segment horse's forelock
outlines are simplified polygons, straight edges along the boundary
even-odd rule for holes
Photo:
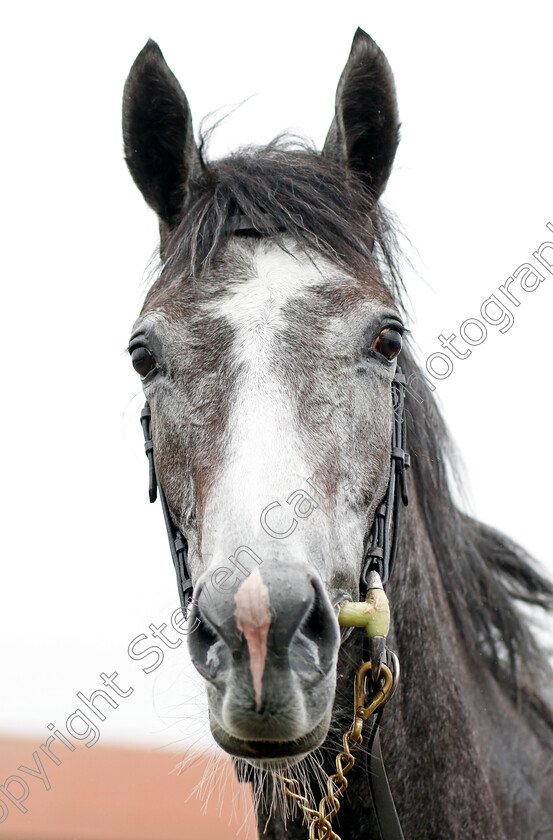
[[[238,211],[245,215],[259,233],[281,241],[284,234],[291,236],[297,243],[324,255],[337,265],[360,277],[367,274],[367,265],[377,263],[384,268],[391,291],[398,296],[400,286],[395,238],[384,212],[360,180],[307,146],[291,149],[280,139],[265,147],[245,149],[213,164],[204,163],[202,174],[190,184],[189,198],[181,219],[162,243],[163,270],[159,284],[166,285],[185,278],[205,279],[215,266],[228,240],[229,222]]]

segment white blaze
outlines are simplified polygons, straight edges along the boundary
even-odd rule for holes
[[[269,607],[269,591],[262,579],[257,567],[240,586],[234,597],[236,604],[235,618],[238,629],[242,632],[246,640],[248,648],[251,672],[257,711],[261,711],[262,697],[262,682],[267,653],[267,638],[272,619]]]
[[[235,548],[245,543],[252,547],[256,537],[267,538],[260,524],[260,516],[264,508],[273,501],[284,500],[299,486],[303,486],[312,469],[302,457],[302,446],[298,438],[291,397],[278,373],[278,354],[274,346],[276,331],[285,327],[283,308],[291,301],[305,294],[306,287],[322,283],[325,279],[310,260],[300,254],[291,255],[273,246],[270,251],[261,246],[255,255],[255,266],[249,279],[237,282],[224,299],[210,310],[216,315],[225,317],[236,331],[233,352],[235,358],[242,366],[228,428],[227,461],[208,500],[204,518],[209,527],[202,540],[205,556],[218,557],[236,542]]]

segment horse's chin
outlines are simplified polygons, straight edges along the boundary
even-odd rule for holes
[[[284,759],[241,759],[253,768],[272,773],[278,773],[283,775],[287,775],[291,767],[300,763],[310,753],[306,752],[295,756],[291,756]]]
[[[224,751],[237,758],[243,759],[253,766],[263,769],[282,770],[285,766],[289,766],[302,760],[307,754],[321,746],[327,736],[330,724],[331,712],[328,712],[314,728],[301,737],[287,741],[266,739],[262,740],[247,740],[233,736],[212,719],[211,724],[211,730],[215,741]]]

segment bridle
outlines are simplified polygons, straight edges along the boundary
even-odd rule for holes
[[[383,586],[387,585],[394,566],[398,546],[400,497],[404,505],[408,504],[406,472],[410,465],[410,457],[406,450],[406,428],[405,405],[406,378],[398,365],[392,384],[393,411],[394,415],[392,432],[390,476],[385,496],[376,511],[371,532],[370,544],[360,578],[360,592],[365,595],[368,582],[368,575],[372,570],[379,573]]]
[[[390,472],[386,493],[376,510],[369,538],[369,543],[360,577],[359,587],[362,598],[369,593],[371,582],[378,581],[377,586],[386,587],[393,569],[398,547],[400,500],[404,506],[408,504],[406,470],[411,464],[406,448],[406,428],[405,401],[406,379],[398,364],[392,384],[393,414]],[[188,567],[188,547],[186,539],[172,519],[156,469],[153,446],[150,405],[146,402],[140,416],[149,466],[149,498],[151,503],[159,496],[166,526],[169,544],[175,570],[182,611],[186,618],[193,596],[193,586]],[[372,727],[368,742],[368,780],[382,840],[400,840],[404,838],[385,771],[380,745],[379,728],[383,710],[381,706],[372,713]],[[382,666],[386,665],[386,672],[392,675],[393,685],[387,701],[392,695],[399,678],[399,663],[396,655],[387,649],[385,637],[378,635],[364,640],[364,661],[371,664],[367,674],[367,689],[364,676],[360,689],[361,697],[367,690],[369,697],[377,697]],[[321,820],[325,827],[319,830],[319,838],[338,837],[332,831],[329,820]],[[235,230],[246,231],[253,229],[253,225],[245,226],[239,221]],[[287,795],[302,799],[287,789]],[[344,790],[348,783],[344,780]]]
[[[360,578],[360,592],[364,597],[367,589],[369,572],[376,571],[380,576],[383,586],[387,584],[393,568],[398,546],[400,500],[407,506],[408,500],[405,470],[410,466],[410,458],[406,450],[405,393],[406,379],[398,365],[392,384],[393,411],[394,415],[392,438],[390,476],[385,496],[376,510],[369,539],[369,544]],[[193,594],[193,586],[187,564],[188,546],[186,539],[172,519],[164,492],[158,477],[155,464],[151,422],[151,410],[147,401],[141,412],[140,419],[145,441],[144,445],[149,465],[149,501],[153,504],[159,496],[164,517],[171,554],[177,578],[177,584],[182,610],[186,617]]]
[[[187,564],[188,552],[188,545],[186,539],[172,520],[165,495],[157,474],[154,457],[151,422],[151,410],[147,400],[140,414],[140,419],[145,441],[144,445],[149,465],[149,503],[154,503],[159,496],[166,526],[171,555],[177,578],[177,585],[183,614],[186,618],[193,595],[193,586]]]

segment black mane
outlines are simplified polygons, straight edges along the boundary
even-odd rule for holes
[[[360,180],[310,147],[292,148],[280,138],[266,147],[245,149],[212,164],[202,159],[201,172],[190,184],[189,198],[183,218],[162,244],[163,271],[157,289],[186,277],[200,279],[216,261],[240,212],[246,216],[258,232],[282,242],[284,232],[301,245],[317,251],[354,274],[366,273],[368,264],[377,265],[384,282],[402,309],[404,292],[399,270],[399,251],[389,217]],[[474,656],[483,657],[493,675],[516,700],[524,693],[539,717],[553,727],[553,714],[537,694],[526,690],[549,666],[516,602],[553,609],[553,585],[537,572],[530,557],[509,539],[460,511],[452,500],[451,476],[456,474],[449,435],[434,398],[409,349],[405,347],[399,360],[409,384],[406,402],[408,421],[408,446],[413,461],[412,473],[429,535],[455,620]]]
[[[412,472],[427,529],[454,618],[466,641],[468,651],[485,663],[506,692],[518,703],[523,695],[534,710],[553,728],[553,711],[539,698],[539,689],[548,681],[543,677],[551,672],[546,656],[537,643],[526,618],[519,609],[519,602],[553,611],[553,584],[537,571],[535,561],[519,546],[504,535],[460,511],[452,497],[452,481],[457,479],[456,460],[449,434],[432,393],[409,351],[402,350],[400,363],[411,387],[406,396],[408,448],[412,458]]]

